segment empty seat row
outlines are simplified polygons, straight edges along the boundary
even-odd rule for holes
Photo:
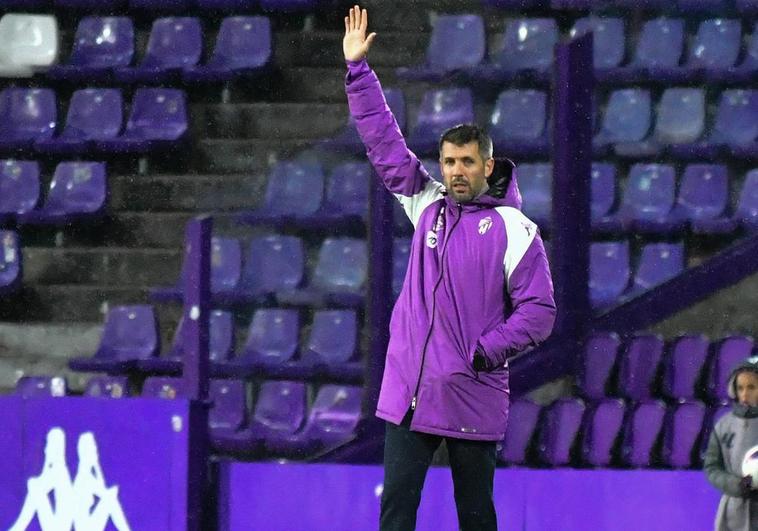
[[[758,67],[758,31],[754,29],[746,49],[742,50],[742,22],[738,19],[710,19],[701,22],[685,55],[685,43],[688,39],[683,19],[663,17],[645,21],[637,39],[633,57],[625,63],[626,44],[624,19],[618,18],[588,17],[578,20],[571,31],[572,37],[593,31],[596,45],[594,65],[601,80],[618,81],[644,80],[668,83],[686,80],[717,79],[748,82]],[[487,53],[484,21],[477,15],[443,15],[436,19],[426,53],[425,63],[416,67],[398,69],[398,76],[407,79],[437,81],[451,78],[475,84],[507,82],[524,72],[545,80],[554,61],[553,48],[560,36],[557,21],[551,18],[519,18],[507,20],[501,40]],[[738,58],[743,55],[744,59],[737,65]]]
[[[27,89],[10,87],[0,91],[0,151],[56,153],[63,154],[88,154],[94,151],[109,153],[144,153],[154,150],[180,146],[188,139],[188,112],[185,92],[177,89],[141,88],[134,92],[127,121],[123,126],[124,105],[121,92],[117,89],[83,89],[75,92],[70,101],[66,121],[58,130],[56,93],[51,89]]]
[[[758,1],[754,0],[678,0],[674,2],[666,0],[549,0],[490,0],[482,0],[483,5],[501,9],[524,9],[541,8],[549,4],[551,9],[560,10],[579,10],[617,8],[631,10],[643,9],[666,13],[673,12],[687,14],[698,14],[703,13],[718,14],[734,10],[743,15],[753,15],[758,13]]]
[[[637,401],[659,396],[671,401],[699,399],[715,405],[727,402],[727,379],[734,367],[751,355],[755,347],[754,339],[748,336],[736,335],[713,341],[702,335],[684,335],[666,342],[660,336],[649,334],[639,334],[623,342],[615,333],[597,332],[589,337],[583,345],[577,368],[577,387],[581,396],[594,400],[609,396],[615,396]]]
[[[49,15],[34,15],[7,13],[0,18],[0,77],[29,77],[46,69],[57,60],[59,51],[59,32],[56,18]]]
[[[310,12],[317,8],[323,0],[4,0],[3,4],[4,8],[21,9],[42,9],[51,8],[79,10],[85,12],[112,12],[116,11],[179,12],[183,13],[193,9],[212,12],[246,12],[259,8],[266,12],[277,13]]]
[[[688,228],[698,234],[729,234],[741,226],[748,231],[758,229],[758,170],[751,170],[744,176],[736,204],[732,205],[729,175],[726,166],[715,164],[688,164],[678,179],[674,166],[669,164],[635,164],[631,166],[622,191],[618,192],[618,188],[615,165],[595,162],[591,170],[591,210],[593,231],[599,233],[621,233],[630,231],[649,234],[677,234]],[[552,166],[549,162],[518,165],[518,178],[522,196],[524,212],[545,230],[549,229],[552,206]]]
[[[41,191],[41,174],[38,161],[5,159],[0,161],[0,224],[63,225],[76,221],[85,221],[99,218],[105,213],[109,189],[105,162],[70,161],[58,163],[51,180],[47,194],[43,201]]]
[[[503,463],[520,465],[607,467],[612,466],[632,468],[661,467],[680,469],[701,466],[704,444],[715,422],[728,410],[728,406],[708,408],[701,402],[692,400],[678,402],[669,406],[658,400],[644,400],[629,403],[619,399],[601,399],[587,403],[578,398],[562,398],[548,406],[542,407],[526,399],[516,400],[511,404],[509,422],[504,440],[497,455]]]
[[[14,231],[6,230],[0,230],[0,297],[7,295],[16,291],[20,288],[23,276],[21,247],[18,234]]]
[[[246,340],[237,353],[233,316],[227,311],[215,310],[209,316],[209,357],[212,363],[211,372],[217,376],[251,376],[264,372],[295,375],[305,378],[321,376],[356,380],[362,369],[357,359],[359,348],[359,319],[354,310],[323,309],[314,311],[312,319],[307,323],[301,322],[301,313],[296,309],[273,308],[261,308],[255,311],[248,327]],[[111,374],[137,372],[164,374],[180,373],[186,345],[182,319],[176,329],[170,350],[162,357],[157,318],[152,307],[147,305],[116,306],[108,312],[98,350],[90,357],[72,359],[70,363],[71,369],[105,371]],[[301,346],[300,337],[303,333],[305,338]]]
[[[341,306],[361,306],[366,283],[368,262],[366,240],[351,238],[326,238],[320,245],[313,269],[306,275],[305,247],[302,239],[296,236],[270,234],[256,237],[251,240],[243,260],[241,243],[234,238],[212,237],[211,293],[214,304],[228,305],[275,302],[304,305],[318,305],[329,302]],[[181,300],[185,273],[184,265],[179,280],[175,286],[152,289],[151,295],[155,301]]]

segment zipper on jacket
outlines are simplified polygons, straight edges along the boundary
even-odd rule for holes
[[[433,297],[432,305],[431,320],[422,351],[422,355],[419,373],[411,403],[411,410],[414,412],[417,404],[417,399],[423,372],[425,357],[433,326],[436,307],[436,292],[440,284],[444,274],[444,256],[453,231],[456,227],[462,218],[462,208],[460,203],[458,203],[458,218],[449,230],[444,243],[440,257],[440,271],[432,293]]]

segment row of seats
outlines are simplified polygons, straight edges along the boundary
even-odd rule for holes
[[[643,9],[658,12],[664,12],[683,13],[687,14],[737,12],[744,15],[755,15],[758,11],[758,1],[752,0],[602,0],[481,0],[482,5],[498,9],[510,10],[539,9],[547,7],[554,10],[606,10],[611,9],[638,10]]]
[[[643,400],[636,402],[626,402],[620,399],[601,399],[587,403],[580,398],[563,398],[544,408],[524,398],[511,403],[509,421],[504,440],[498,450],[499,461],[513,465],[645,468],[656,467],[681,469],[701,467],[705,446],[713,425],[730,408],[726,405],[708,409],[702,402],[689,400],[667,406],[660,400]]]
[[[358,387],[327,384],[319,387],[311,404],[308,399],[310,385],[295,381],[264,381],[259,386],[253,408],[249,410],[246,385],[242,380],[212,379],[209,388],[209,428],[214,447],[220,451],[259,453],[266,450],[271,454],[292,457],[302,457],[343,443],[352,438],[361,416],[362,389]],[[23,398],[58,397],[68,395],[65,377],[30,377],[19,378],[14,394]],[[95,376],[88,381],[83,396],[94,398],[118,399],[137,395],[126,377],[110,376]],[[180,378],[152,377],[145,380],[139,397],[173,399],[187,397]]]
[[[576,372],[578,393],[584,398],[596,400],[606,397],[619,397],[634,401],[646,400],[658,395],[672,402],[687,400],[702,400],[714,405],[728,402],[727,379],[733,369],[752,354],[756,346],[752,337],[736,335],[712,341],[704,335],[684,335],[666,342],[660,336],[651,334],[640,334],[623,341],[613,332],[598,332],[587,339],[583,346]]]
[[[0,61],[0,77],[27,77],[41,71],[50,79],[95,83],[169,83],[181,80],[189,83],[209,81],[227,81],[239,75],[250,76],[264,71],[270,63],[272,55],[272,40],[271,25],[268,17],[226,17],[221,21],[212,51],[207,61],[201,64],[203,53],[203,28],[200,19],[193,17],[168,17],[156,19],[153,23],[146,49],[138,63],[133,64],[135,55],[135,35],[133,21],[128,17],[85,17],[78,23],[72,49],[65,63],[59,64],[57,25],[54,17],[43,15],[23,15],[9,14],[0,19],[0,44],[6,55]]]
[[[265,374],[291,375],[301,378],[330,377],[359,380],[363,365],[357,360],[359,340],[359,317],[355,310],[335,309],[320,309],[313,311],[312,318],[306,323],[301,321],[302,313],[296,309],[274,308],[259,308],[254,312],[247,331],[247,336],[240,349],[236,351],[235,329],[232,313],[221,310],[212,311],[209,318],[209,355],[212,375],[241,377]],[[182,319],[175,332],[171,348],[162,357],[157,316],[150,305],[115,306],[108,313],[100,343],[96,352],[90,357],[75,358],[68,363],[74,371],[100,371],[116,374],[139,372],[147,374],[180,374],[185,348],[185,338]]]
[[[65,124],[55,133],[58,126],[56,93],[52,89],[44,88],[29,89],[10,87],[0,91],[0,151],[13,151],[67,154],[89,154],[95,151],[103,153],[144,153],[154,150],[180,146],[188,140],[189,132],[187,102],[186,94],[180,89],[140,88],[134,92],[127,121],[123,125],[124,105],[120,89],[83,89],[75,92],[70,101]]]
[[[592,228],[594,232],[614,234],[632,231],[645,234],[673,235],[688,229],[697,234],[729,234],[741,227],[750,231],[758,229],[758,170],[751,170],[745,175],[735,206],[731,200],[730,181],[727,169],[724,165],[702,164],[688,164],[679,179],[672,164],[635,164],[630,167],[623,189],[619,195],[615,165],[595,162],[592,171],[591,192]],[[538,223],[543,230],[549,230],[552,205],[552,163],[535,163],[518,165],[518,178],[524,204],[523,209],[526,215]]]
[[[21,247],[18,234],[14,231],[8,230],[0,230],[0,297],[10,294],[16,291],[20,288],[23,276]]]
[[[667,84],[678,82],[707,80],[749,82],[758,68],[758,32],[755,27],[744,50],[742,21],[738,19],[709,19],[701,22],[686,52],[685,45],[689,40],[684,19],[663,17],[645,21],[636,39],[633,56],[625,62],[627,44],[624,19],[608,17],[579,18],[570,32],[571,36],[579,36],[591,31],[595,34],[594,66],[600,79],[609,82],[651,81]],[[487,53],[485,25],[480,15],[442,15],[435,20],[424,64],[412,67],[402,67],[396,72],[401,79],[436,81],[452,78],[472,84],[508,82],[525,73],[539,80],[546,80],[554,61],[553,49],[561,37],[557,21],[552,18],[518,18],[506,20],[503,34],[499,43]]]
[[[91,220],[101,217],[106,211],[109,186],[107,176],[106,164],[102,162],[71,161],[58,163],[51,180],[47,194],[43,202],[41,196],[41,174],[38,162],[22,160],[0,160],[0,225],[12,223],[19,225],[51,225],[62,226],[76,221]]]
[[[207,11],[213,13],[220,11],[235,12],[244,12],[260,9],[266,12],[277,13],[308,12],[315,10],[319,5],[327,3],[328,0],[3,0],[3,7],[7,9],[71,9],[89,12],[116,12],[120,11],[139,12],[179,12],[184,13],[188,10],[194,10]]]

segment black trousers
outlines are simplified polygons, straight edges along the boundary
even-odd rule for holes
[[[381,502],[380,531],[414,531],[416,524],[417,511],[426,474],[435,452],[444,439],[447,445],[454,486],[454,493],[460,531],[488,531],[498,529],[493,500],[493,482],[496,459],[496,442],[475,441],[418,433],[409,429],[412,412],[408,412],[400,426],[386,422],[384,457],[384,486]]]

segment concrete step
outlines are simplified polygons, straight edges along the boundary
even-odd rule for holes
[[[284,160],[294,157],[313,144],[312,140],[298,139],[201,139],[196,143],[194,166],[197,172],[202,173],[224,174],[231,173],[248,173],[259,174],[264,173],[268,170],[269,166],[278,160]]]

